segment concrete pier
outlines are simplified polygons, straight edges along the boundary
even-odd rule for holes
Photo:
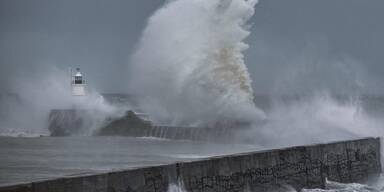
[[[166,192],[171,183],[177,184],[186,191],[193,192],[215,192],[219,191],[230,192],[247,190],[254,191],[267,191],[277,186],[288,185],[297,189],[306,188],[319,188],[324,187],[325,177],[330,180],[344,183],[357,182],[363,182],[381,173],[380,152],[380,138],[365,138],[356,140],[287,148],[216,157],[188,162],[182,162],[166,165],[111,172],[97,175],[88,175],[73,177],[68,177],[0,188],[0,192],[6,191],[19,192],[96,192]]]

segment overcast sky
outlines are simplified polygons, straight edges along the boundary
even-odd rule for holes
[[[384,11],[384,0],[260,0],[255,15],[251,21],[252,33],[247,40],[250,46],[246,53],[246,62],[252,77],[254,89],[258,94],[292,90],[305,91],[311,89],[352,90],[359,87],[366,91],[384,93],[384,52]],[[4,92],[10,89],[12,78],[25,78],[40,75],[43,66],[56,66],[64,71],[69,67],[81,67],[86,74],[91,85],[103,92],[124,92],[126,72],[130,56],[138,42],[141,33],[149,16],[165,2],[162,0],[0,0],[0,88]]]

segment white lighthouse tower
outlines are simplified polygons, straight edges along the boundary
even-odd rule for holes
[[[72,95],[75,96],[85,96],[86,94],[86,85],[85,80],[83,76],[80,71],[80,68],[77,68],[75,74],[72,73],[72,69],[71,72],[71,83]]]

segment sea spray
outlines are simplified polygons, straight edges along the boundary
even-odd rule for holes
[[[367,103],[373,101],[359,97],[337,96],[332,95],[328,92],[318,92],[311,96],[302,96],[275,98],[271,107],[266,112],[268,116],[268,122],[253,129],[247,130],[239,135],[239,140],[246,140],[247,142],[254,143],[267,147],[277,147],[299,145],[314,143],[335,141],[340,140],[354,139],[363,137],[378,136],[382,135],[383,131],[381,127],[384,121],[369,114],[372,110]]]
[[[384,188],[382,188],[382,176],[380,176],[380,178],[376,181],[368,185],[356,183],[351,183],[345,184],[326,180],[325,187],[325,189],[302,189],[301,192],[380,192],[384,191]]]
[[[372,84],[369,75],[364,69],[363,64],[349,55],[341,55],[333,51],[328,45],[326,39],[311,38],[305,41],[299,46],[292,44],[280,44],[275,47],[267,43],[259,42],[258,46],[267,48],[269,55],[279,56],[278,66],[274,67],[276,72],[270,79],[269,84],[270,92],[269,103],[263,108],[268,117],[268,121],[262,126],[253,128],[254,133],[244,133],[250,142],[254,142],[271,146],[288,146],[347,139],[362,137],[383,135],[382,126],[382,114],[380,107],[382,101],[369,95],[367,84]],[[287,45],[290,50],[286,50]]]
[[[254,7],[258,1],[254,0],[174,0],[167,3],[150,18],[136,51],[132,58],[129,86],[130,92],[142,96],[141,108],[147,112],[156,121],[176,125],[201,126],[219,126],[228,125],[239,122],[253,122],[265,118],[264,113],[253,104],[253,92],[251,84],[251,80],[244,61],[243,51],[249,46],[243,41],[249,34],[247,22],[254,14]]]
[[[30,136],[49,135],[48,126],[48,120],[49,112],[53,109],[74,109],[87,110],[87,114],[90,124],[83,133],[89,135],[102,124],[107,116],[119,115],[116,108],[108,104],[100,94],[90,88],[87,95],[83,97],[74,97],[71,95],[70,78],[65,70],[61,70],[55,67],[47,66],[30,79],[22,78],[12,82],[12,94],[0,98],[0,135],[5,136]]]

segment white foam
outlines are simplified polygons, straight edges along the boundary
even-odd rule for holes
[[[141,103],[141,107],[150,114],[155,121],[166,122],[175,125],[184,125],[193,126],[212,125],[220,121],[253,121],[257,119],[265,118],[264,113],[255,107],[253,103],[253,91],[251,85],[251,80],[244,61],[243,51],[249,46],[243,42],[249,34],[247,23],[254,13],[254,7],[258,1],[254,0],[177,0],[169,2],[155,13],[149,20],[137,50],[133,57],[130,72],[130,92],[149,97]]]

